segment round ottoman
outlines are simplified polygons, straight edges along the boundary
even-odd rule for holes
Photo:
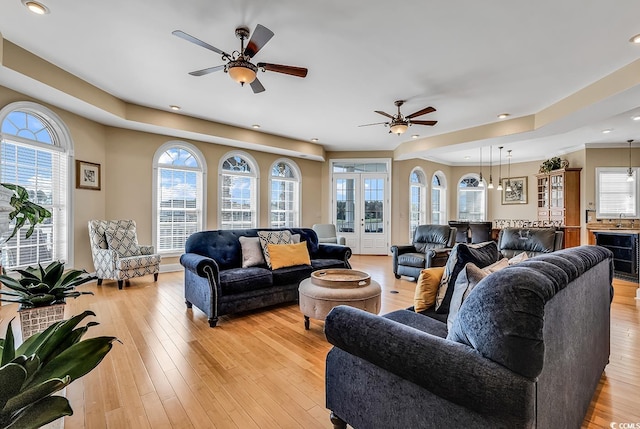
[[[371,313],[376,314],[380,311],[381,293],[381,288],[379,284],[373,280],[368,280],[359,284],[342,284],[339,282],[332,283],[325,280],[324,285],[315,284],[312,278],[307,278],[300,283],[299,288],[299,301],[300,309],[304,316],[304,321],[305,329],[309,330],[309,318],[320,319],[324,320],[331,309],[336,306],[341,305],[348,305]]]

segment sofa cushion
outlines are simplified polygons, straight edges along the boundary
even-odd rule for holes
[[[509,260],[504,258],[484,268],[480,268],[472,263],[467,263],[456,279],[454,290],[451,300],[447,321],[447,326],[450,331],[458,312],[464,301],[479,282],[490,274],[498,271],[509,266]]]
[[[448,313],[451,299],[458,275],[465,265],[470,262],[481,268],[485,267],[492,264],[498,260],[500,255],[496,243],[492,241],[483,243],[473,244],[458,243],[453,248],[447,261],[444,274],[439,287],[435,308],[436,312],[443,314]]]
[[[273,284],[273,277],[270,270],[262,267],[249,267],[247,268],[233,268],[224,270],[219,273],[221,289],[223,295],[230,295],[260,289],[271,287]]]
[[[522,252],[508,259],[508,264],[510,265],[514,265],[526,260],[529,258],[527,252]]]
[[[425,253],[405,253],[398,256],[398,264],[400,265],[413,267],[420,268],[425,268]]]
[[[280,230],[274,231],[266,230],[264,231],[258,231],[257,234],[259,238],[265,260],[269,268],[271,268],[271,260],[268,247],[268,244],[292,244],[291,232],[287,230]]]
[[[343,260],[335,259],[311,259],[311,265],[314,271],[322,269],[333,268],[345,268],[345,264]]]
[[[275,269],[300,265],[311,265],[310,259],[306,243],[302,242],[303,243],[279,244],[267,244],[271,261],[271,268],[275,270]]]
[[[432,267],[422,270],[417,280],[414,297],[414,311],[419,312],[425,310],[434,305],[439,285],[444,272],[445,267]]]
[[[261,248],[259,237],[250,237],[240,236],[239,239],[242,251],[242,267],[245,268],[254,266],[267,265],[263,255],[262,246]]]
[[[311,266],[307,265],[297,265],[295,266],[285,267],[273,270],[272,272],[273,280],[274,285],[282,285],[299,284],[303,280],[310,277],[312,270]]]

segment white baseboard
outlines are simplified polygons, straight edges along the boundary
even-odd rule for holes
[[[173,263],[175,264],[161,264],[160,267],[160,273],[171,272],[183,271],[183,267],[182,265],[178,263]]]

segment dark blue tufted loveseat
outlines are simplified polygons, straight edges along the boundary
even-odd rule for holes
[[[185,298],[188,309],[194,305],[207,315],[211,327],[216,326],[219,316],[255,309],[286,302],[296,301],[298,297],[298,286],[301,280],[310,277],[312,271],[328,268],[351,268],[348,261],[351,255],[351,249],[345,246],[326,244],[319,244],[317,234],[310,228],[286,228],[293,234],[300,234],[300,241],[306,241],[312,265],[302,265],[271,270],[266,265],[242,268],[242,253],[239,236],[258,237],[258,231],[274,231],[279,229],[248,229],[203,231],[192,234],[185,244],[185,252],[179,260],[185,268]]]

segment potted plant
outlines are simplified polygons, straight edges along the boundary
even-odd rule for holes
[[[64,316],[64,305],[66,298],[76,298],[83,294],[94,294],[90,292],[75,291],[75,287],[95,279],[84,270],[69,270],[65,272],[64,263],[55,260],[44,269],[39,263],[37,267],[29,267],[23,270],[14,270],[22,276],[17,279],[4,274],[0,275],[0,280],[9,290],[0,290],[0,301],[20,303],[19,309],[23,339],[27,338],[36,332],[42,331],[53,321],[61,320]]]
[[[86,311],[72,318],[55,323],[43,332],[33,335],[16,349],[10,321],[4,339],[0,339],[0,428],[38,428],[59,418],[73,413],[68,400],[62,396],[52,395],[64,388],[76,379],[81,377],[95,368],[112,348],[115,337],[103,336],[81,340],[89,328],[98,324],[91,321],[84,326],[77,327],[80,322],[89,315],[96,316],[92,311]]]
[[[52,216],[51,212],[45,208],[29,200],[29,195],[27,190],[23,186],[7,183],[2,183],[1,186],[14,192],[8,203],[12,209],[8,214],[8,218],[9,222],[15,219],[15,224],[10,236],[3,241],[6,242],[15,236],[20,228],[24,226],[27,222],[30,226],[25,234],[25,238],[29,238],[33,233],[36,226]],[[1,234],[5,231],[0,231]]]

